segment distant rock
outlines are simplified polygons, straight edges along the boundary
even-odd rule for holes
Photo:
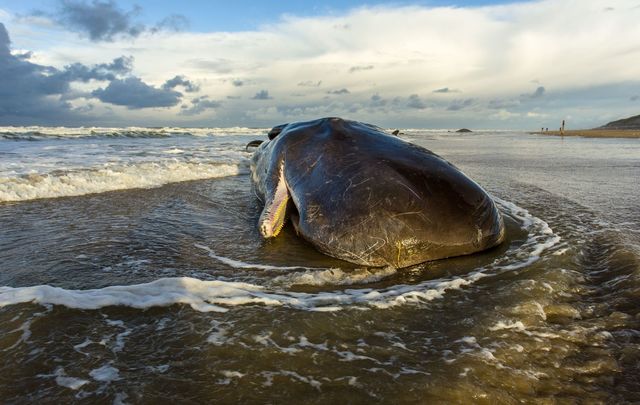
[[[640,115],[630,117],[610,122],[603,126],[595,129],[608,129],[615,130],[613,129],[622,130],[640,130]]]
[[[474,131],[470,131],[472,130],[465,128],[461,128],[463,129],[460,129],[454,132],[461,133],[467,133],[472,132]]]

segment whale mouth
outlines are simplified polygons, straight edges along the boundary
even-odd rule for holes
[[[285,225],[287,218],[287,208],[291,199],[284,175],[284,161],[280,166],[276,188],[272,197],[265,202],[265,206],[260,218],[260,224],[259,228],[261,233],[264,238],[269,238],[276,237]]]

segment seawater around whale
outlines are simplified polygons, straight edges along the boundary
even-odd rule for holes
[[[380,128],[369,124],[337,118],[325,118],[317,120],[280,125],[270,131],[268,140],[259,144],[251,159],[252,182],[257,196],[265,204],[259,220],[260,233],[266,238],[276,237],[287,221],[291,221],[298,234],[326,255],[362,265],[404,267],[428,261],[478,252],[498,245],[504,239],[504,224],[496,205],[486,191],[452,164],[430,151],[386,133]]]

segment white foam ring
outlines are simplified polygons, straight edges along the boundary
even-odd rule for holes
[[[96,168],[71,171],[62,171],[46,174],[34,174],[20,177],[0,178],[0,202],[21,201],[43,198],[51,198],[81,195],[136,188],[152,188],[175,182],[223,177],[247,172],[246,164],[208,163],[199,163],[171,160],[162,162],[149,162],[125,165],[112,165]]]
[[[239,269],[248,269],[268,271],[284,271],[305,269],[312,270],[319,270],[314,268],[298,266],[277,266],[261,264],[249,263],[244,262],[226,257],[218,255],[214,252],[209,247],[199,244],[194,244],[194,246],[200,249],[207,251],[209,256],[210,257],[228,266]]]
[[[96,309],[108,306],[127,306],[135,308],[146,308],[179,304],[186,304],[198,311],[226,312],[232,307],[246,305],[262,305],[270,307],[285,306],[304,310],[321,311],[335,311],[354,306],[361,308],[388,308],[400,305],[425,303],[442,297],[447,291],[464,289],[482,278],[499,272],[525,266],[540,258],[542,252],[555,244],[559,239],[544,221],[534,217],[525,210],[511,203],[496,199],[499,205],[513,216],[520,219],[529,232],[529,239],[514,252],[507,252],[508,259],[501,258],[486,266],[464,276],[432,280],[412,285],[398,285],[380,289],[368,288],[348,289],[314,293],[300,293],[248,283],[216,280],[203,280],[187,277],[163,278],[149,283],[84,290],[71,290],[45,285],[26,287],[0,287],[0,307],[22,303],[53,304],[82,309]],[[330,276],[326,273],[336,269],[315,269],[302,273],[302,277],[311,277],[311,283],[335,282],[336,276]],[[245,267],[246,263],[227,260],[204,248],[226,265]],[[269,268],[282,269],[275,266],[262,266]],[[345,279],[343,274],[336,277]],[[315,276],[309,272],[317,272]]]
[[[282,272],[287,273],[271,279],[270,285],[288,286],[299,285],[311,285],[315,286],[330,285],[344,285],[363,284],[378,281],[397,272],[397,269],[389,266],[384,268],[362,268],[349,271],[344,271],[338,268],[316,268],[300,266],[278,266],[262,264],[249,263],[218,255],[212,249],[200,244],[194,244],[194,246],[207,252],[209,256],[219,262],[236,269],[251,270],[257,270],[273,272]]]

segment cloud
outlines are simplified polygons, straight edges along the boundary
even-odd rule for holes
[[[174,31],[176,32],[183,31],[189,28],[189,20],[185,16],[178,14],[173,14],[166,17],[159,22],[152,28],[149,30],[154,33],[161,31]]]
[[[522,98],[535,99],[540,98],[544,96],[546,91],[544,86],[540,86],[536,88],[536,89],[533,93],[529,94],[525,94],[521,95]]]
[[[11,54],[10,49],[11,41],[8,32],[5,27],[3,23],[0,23],[0,56],[7,56]]]
[[[274,98],[270,96],[268,91],[266,90],[261,90],[255,94],[252,98],[254,100],[266,100]]]
[[[118,76],[126,74],[132,70],[133,58],[123,56],[115,59],[109,64],[104,63],[95,65],[91,67],[76,62],[70,65],[65,66],[63,71],[55,73],[52,77],[57,77],[69,82],[77,81],[82,82],[87,82],[91,80],[108,81],[115,80]]]
[[[104,41],[113,42],[117,37],[135,38],[147,30],[153,33],[163,30],[170,30],[177,31],[188,27],[188,20],[183,15],[173,14],[166,17],[150,29],[143,24],[136,21],[142,10],[137,4],[127,11],[122,9],[112,0],[93,0],[89,2],[82,0],[58,0],[56,10],[52,13],[40,10],[33,11],[31,15],[35,17],[46,17],[74,32],[89,36],[90,41]]]
[[[458,111],[466,108],[473,105],[473,104],[475,100],[471,98],[467,99],[461,100],[454,100],[446,109],[449,111]]]
[[[220,102],[213,100],[208,100],[208,96],[204,96],[202,97],[194,98],[192,101],[192,106],[190,107],[183,105],[180,114],[183,115],[198,115],[204,112],[204,111],[218,108],[222,105]]]
[[[496,109],[498,110],[514,108],[518,107],[522,103],[517,99],[493,99],[488,102],[488,108],[492,109]]]
[[[235,79],[232,81],[232,85],[235,87],[240,87],[244,85],[244,81],[243,81],[239,79]]]
[[[195,92],[199,91],[199,86],[191,81],[180,75],[176,75],[173,79],[168,80],[163,84],[162,88],[165,90],[170,90],[180,86],[184,87],[186,92]]]
[[[526,113],[526,116],[532,118],[544,118],[548,116],[549,115],[533,111],[530,111]]]
[[[48,124],[63,123],[67,124],[84,122],[91,118],[88,114],[96,111],[96,106],[86,100],[85,104],[75,105],[70,101],[96,98],[104,103],[124,106],[130,109],[138,109],[156,107],[171,107],[177,105],[183,94],[173,89],[181,85],[187,92],[197,91],[198,87],[184,76],[178,75],[167,81],[159,88],[148,84],[132,74],[134,58],[130,56],[120,56],[107,63],[88,65],[77,62],[69,64],[60,69],[51,66],[36,64],[29,60],[31,52],[12,53],[10,37],[4,25],[0,22],[0,76],[4,80],[0,80],[0,123],[43,123]],[[105,87],[89,90],[84,87],[80,90],[71,86],[75,83],[89,85],[93,82],[109,82]],[[194,107],[194,114],[214,106],[213,102],[208,101]]]
[[[297,86],[306,87],[317,87],[321,86],[322,82],[321,80],[317,81],[305,80],[307,81],[302,81],[297,83]]]
[[[416,94],[413,94],[409,96],[407,104],[407,107],[414,109],[423,109],[427,108],[427,106],[425,102]]]
[[[215,110],[217,122],[203,120],[206,115],[182,116],[180,105],[156,112],[114,108],[114,115],[124,126],[137,119],[156,126],[179,118],[181,124],[214,125],[221,123],[257,126],[277,120],[275,103],[249,101],[263,87],[283,105],[318,105],[317,109],[305,108],[305,114],[326,113],[321,106],[332,106],[334,113],[387,126],[447,125],[463,118],[467,123],[529,128],[536,118],[526,116],[529,110],[549,115],[549,123],[557,121],[561,115],[574,114],[573,126],[585,126],[612,113],[632,115],[638,104],[629,98],[640,93],[637,65],[639,57],[637,22],[640,18],[640,8],[633,9],[633,1],[622,0],[605,4],[595,0],[512,1],[497,5],[446,7],[411,5],[364,6],[341,12],[322,15],[295,16],[290,14],[255,29],[232,32],[183,32],[151,36],[151,22],[139,36],[113,33],[112,42],[69,41],[69,34],[34,22],[11,20],[20,36],[14,41],[35,51],[29,57],[24,49],[13,49],[13,62],[38,63],[36,77],[25,87],[39,96],[43,91],[64,91],[46,97],[52,103],[89,93],[97,87],[106,88],[108,83],[79,82],[66,91],[64,80],[56,90],[53,79],[46,80],[38,76],[52,76],[77,62],[89,69],[123,54],[135,57],[136,76],[160,89],[166,79],[182,73],[201,87],[199,95],[212,94],[212,99],[225,101],[224,109]],[[73,100],[73,107],[94,101],[94,114],[105,109],[101,102],[79,98]],[[121,15],[135,11],[132,3],[116,2]],[[326,90],[350,89],[348,97],[326,94]],[[127,22],[135,27],[143,18],[133,13]],[[601,13],[603,6],[614,5],[616,12]],[[243,88],[232,85],[233,78],[242,78]],[[74,0],[71,4],[95,4],[89,0]],[[491,117],[503,110],[504,122]],[[376,66],[362,73],[351,68]],[[120,81],[133,72],[115,75]],[[227,104],[227,97],[243,97]],[[182,86],[170,89],[187,94]],[[465,108],[464,99],[476,100]],[[335,103],[343,99],[350,101],[341,106]],[[464,98],[455,89],[464,89]],[[371,99],[376,92],[381,99]]]
[[[340,88],[342,89],[327,91],[327,94],[337,95],[341,95],[350,94],[350,92],[349,90],[345,88]]]
[[[520,117],[520,114],[518,113],[511,112],[505,109],[500,109],[500,110],[490,115],[490,118],[499,120],[504,121],[515,118]]]
[[[30,52],[12,54],[10,37],[4,25],[0,23],[0,91],[0,123],[46,123],[51,124],[63,122],[75,122],[82,121],[84,113],[91,111],[93,107],[88,104],[84,106],[74,106],[68,101],[81,97],[91,96],[89,94],[72,90],[71,84],[75,82],[87,83],[92,80],[103,81],[117,80],[119,76],[130,73],[133,58],[121,56],[108,63],[102,63],[90,66],[79,63],[74,63],[59,69],[49,66],[29,62]]]
[[[383,99],[379,94],[375,94],[373,95],[372,95],[369,101],[370,106],[375,108],[379,107],[383,107],[387,104],[387,100]]]
[[[640,99],[640,96],[636,95],[630,97],[630,101],[636,101]]]
[[[118,79],[111,81],[107,87],[94,90],[91,94],[102,102],[125,106],[130,109],[136,109],[156,107],[169,107],[177,105],[180,101],[182,94],[176,91],[169,89],[153,87],[143,82],[140,78],[134,77],[128,77],[124,79]]]
[[[187,61],[185,63],[187,66],[208,72],[209,73],[223,74],[230,73],[238,69],[235,63],[229,59],[221,58],[210,60],[212,59],[205,59],[195,58]]]
[[[461,91],[455,89],[451,89],[447,87],[443,87],[445,88],[441,88],[434,90],[433,89],[433,93],[457,93]]]
[[[366,65],[364,66],[354,66],[350,68],[349,69],[349,73],[354,73],[354,72],[370,70],[374,69],[374,66],[372,65]]]

